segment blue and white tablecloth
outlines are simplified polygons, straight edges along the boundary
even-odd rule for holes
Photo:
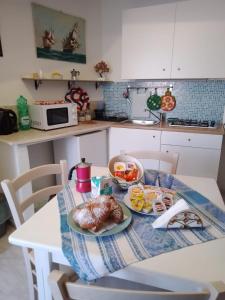
[[[130,264],[164,253],[172,251],[196,244],[201,243],[220,238],[225,237],[225,212],[220,209],[203,196],[190,188],[178,180],[173,177],[172,188],[178,191],[187,202],[196,210],[203,220],[204,223],[209,225],[203,229],[193,229],[189,230],[175,229],[169,230],[157,229],[153,229],[151,225],[157,217],[153,215],[144,216],[134,212],[131,225],[126,229],[120,233],[105,237],[90,237],[82,235],[71,230],[67,223],[67,216],[71,209],[89,199],[91,194],[80,194],[75,191],[74,182],[72,182],[64,188],[64,190],[57,195],[61,225],[62,249],[65,256],[68,260],[75,271],[81,279],[89,281],[96,279],[123,268]],[[126,192],[122,191],[116,185],[114,188],[114,195],[118,200],[122,200]],[[145,171],[145,184],[151,184],[151,170]]]

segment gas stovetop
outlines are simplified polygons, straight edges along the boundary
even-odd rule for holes
[[[167,121],[169,126],[180,127],[186,127],[208,128],[213,129],[217,128],[217,125],[215,121],[213,120],[204,120],[188,119],[170,118],[169,117]]]

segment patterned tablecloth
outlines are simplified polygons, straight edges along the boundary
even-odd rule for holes
[[[132,215],[132,221],[128,228],[117,234],[104,237],[90,237],[82,235],[71,230],[67,223],[67,216],[70,210],[90,198],[90,194],[80,194],[75,191],[74,182],[70,182],[57,196],[60,214],[62,245],[63,253],[81,279],[89,281],[96,279],[123,268],[130,264],[158,255],[193,245],[224,237],[225,235],[225,212],[220,209],[203,196],[190,188],[175,178],[172,178],[172,188],[178,191],[179,193],[200,216],[207,226],[203,229],[172,229],[168,230],[162,229],[153,229],[151,225],[157,217],[153,215],[143,215],[133,212]],[[122,201],[126,192],[121,190],[115,185],[113,192],[116,198]],[[151,184],[151,178],[153,171],[145,170],[145,184]]]

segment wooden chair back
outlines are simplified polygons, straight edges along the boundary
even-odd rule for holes
[[[133,282],[126,280],[109,277],[111,279],[117,279],[116,283],[127,285],[131,288],[113,287],[113,283],[111,286],[107,286],[87,284],[79,282],[79,280],[71,282],[66,274],[54,269],[49,276],[48,280],[54,300],[66,300],[70,299],[83,300],[95,300],[102,299],[113,300],[117,299],[122,300],[202,300],[213,299],[222,300],[225,295],[225,287],[224,283],[218,282],[206,285],[192,281],[182,279],[178,278],[174,279],[167,275],[162,275],[162,287],[171,285],[172,290],[168,290],[150,285],[146,286],[143,285],[143,290],[136,288],[136,282]],[[158,287],[160,284],[160,278],[159,278]],[[213,297],[209,298],[213,293]],[[134,286],[134,288],[132,287],[132,282]],[[167,277],[168,283],[166,280]]]
[[[156,160],[160,162],[165,162],[169,164],[170,164],[171,168],[169,169],[171,170],[170,173],[172,174],[176,174],[177,166],[179,157],[178,153],[172,152],[151,151],[136,151],[127,153],[125,153],[138,159],[143,159]]]
[[[49,164],[40,166],[33,168],[26,172],[22,174],[18,177],[12,180],[7,179],[2,181],[1,184],[3,191],[4,192],[10,208],[14,222],[17,228],[21,226],[25,221],[24,215],[24,211],[30,206],[35,204],[44,199],[49,199],[49,197],[59,192],[67,182],[67,162],[61,160],[59,164]],[[47,175],[51,175],[54,174],[61,174],[61,184],[44,188],[29,195],[24,199],[20,200],[17,193],[19,189],[28,183],[34,180]],[[23,248],[23,252],[27,275],[29,291],[29,296],[30,300],[34,300],[38,299],[37,287],[36,282],[36,277],[35,262],[34,255],[32,249]],[[29,213],[29,218],[31,215]],[[32,208],[32,212],[34,211]]]
[[[7,179],[2,181],[1,185],[11,211],[13,219],[17,228],[25,222],[24,216],[24,212],[28,207],[45,199],[59,192],[67,182],[67,165],[66,161],[60,161],[60,164],[48,164],[36,167],[35,167],[24,173],[18,177],[12,180]],[[44,188],[37,191],[28,196],[25,199],[19,200],[17,196],[17,191],[22,187],[28,183],[38,178],[53,174],[61,174],[61,178],[62,184],[60,185],[56,185]]]

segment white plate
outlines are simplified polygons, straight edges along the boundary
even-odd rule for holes
[[[132,208],[131,204],[130,199],[129,193],[128,193],[124,196],[123,200],[124,204],[131,210],[137,213],[145,215],[160,215],[156,213],[153,210],[150,212],[149,213],[141,211],[139,212]],[[173,199],[173,205],[181,198],[180,195],[177,194]]]
[[[98,234],[99,233],[93,233],[87,230],[85,230],[81,228],[74,222],[73,217],[74,211],[78,208],[82,208],[84,205],[84,203],[81,204],[76,207],[77,208],[72,209],[68,215],[67,220],[69,227],[77,233],[91,237],[103,237],[119,233],[129,226],[129,223],[130,225],[132,219],[132,215],[130,211],[122,204],[124,203],[120,203],[121,206],[123,210],[124,215],[128,216],[127,217],[122,223],[118,224],[114,227],[111,229]]]

